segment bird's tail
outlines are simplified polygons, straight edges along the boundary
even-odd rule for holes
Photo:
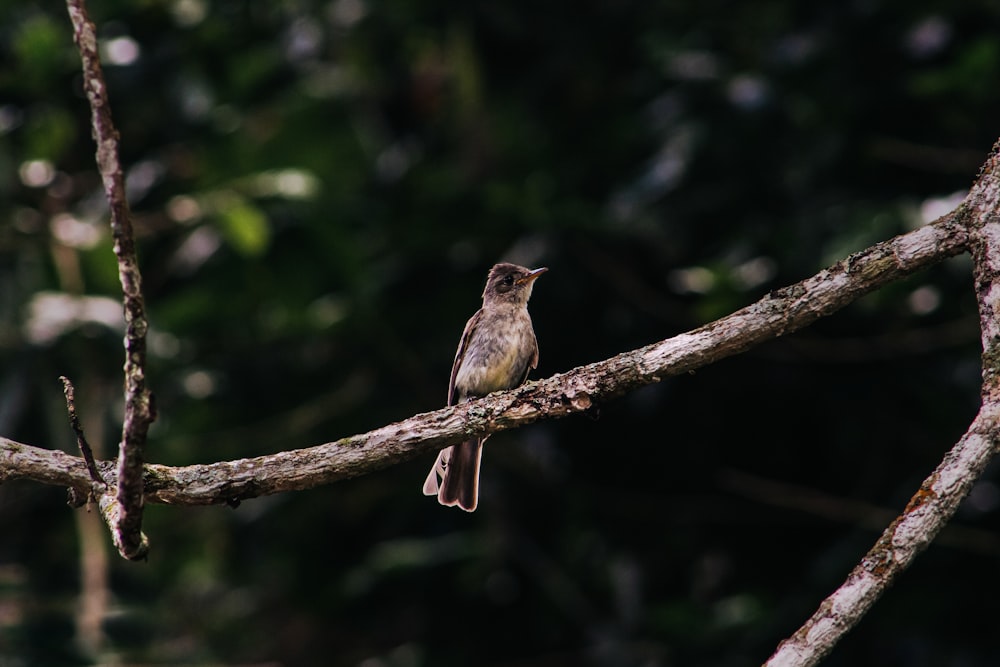
[[[484,439],[473,439],[440,451],[436,461],[425,481],[423,491],[425,495],[437,495],[439,502],[446,506],[456,505],[469,512],[473,511],[477,508],[480,466]]]

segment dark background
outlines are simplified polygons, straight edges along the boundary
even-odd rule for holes
[[[246,457],[326,442],[443,406],[454,348],[495,260],[550,267],[531,300],[544,377],[689,330],[949,210],[968,188],[1000,131],[1000,9],[991,1],[546,2],[95,0],[89,8],[97,23],[139,242],[151,331],[148,379],[160,406],[146,458],[169,466]],[[148,563],[128,563],[115,556],[95,514],[66,508],[64,490],[19,480],[0,486],[0,664],[347,665],[369,666],[758,665],[835,589],[971,421],[978,407],[978,332],[969,260],[962,256],[882,290],[793,336],[601,406],[600,418],[573,417],[494,436],[486,447],[480,509],[469,516],[419,494],[433,456],[316,490],[248,501],[237,509],[148,506],[144,523],[153,548]],[[109,457],[120,427],[121,341],[119,289],[71,27],[62,3],[5,1],[0,11],[0,434],[28,444],[75,451],[57,377],[72,377],[89,437]],[[988,473],[954,521],[966,530],[942,535],[823,664],[838,666],[996,666],[999,488]],[[81,630],[90,607],[103,617],[103,634]]]

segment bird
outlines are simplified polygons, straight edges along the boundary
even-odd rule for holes
[[[538,367],[538,345],[527,306],[535,281],[547,268],[529,269],[512,263],[498,263],[490,269],[484,290],[482,307],[467,321],[452,366],[446,405],[451,406],[487,395],[492,392],[514,388],[525,382],[530,371]],[[435,496],[442,505],[459,507],[468,512],[474,511],[478,504],[479,473],[484,441],[489,436],[482,436],[442,449],[424,483],[424,495]]]

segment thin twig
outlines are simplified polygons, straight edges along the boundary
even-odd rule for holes
[[[75,406],[75,390],[73,385],[67,377],[59,376],[63,384],[70,424],[76,436],[78,445],[92,480],[105,489],[107,485],[101,476],[96,464],[92,450],[85,437]]]
[[[84,0],[66,0],[74,31],[74,40],[81,55],[84,87],[92,112],[92,129],[97,148],[96,160],[110,208],[111,228],[123,292],[123,303],[126,326],[125,345],[125,413],[118,457],[115,523],[110,526],[123,557],[134,559],[143,557],[149,544],[141,532],[143,496],[143,449],[149,427],[154,418],[150,395],[145,382],[146,337],[147,325],[129,207],[125,193],[124,177],[118,156],[118,133],[113,124],[106,86],[98,54],[96,28],[88,16]]]

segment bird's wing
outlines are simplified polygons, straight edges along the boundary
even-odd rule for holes
[[[456,377],[459,369],[464,359],[468,344],[473,332],[480,321],[483,311],[481,308],[468,321],[463,332],[454,360],[449,383],[447,405],[451,406],[456,404],[455,387]]]
[[[532,357],[530,362],[525,369],[523,377],[521,379],[519,384],[522,384],[527,381],[528,376],[532,370],[537,368],[539,356],[539,351],[536,337],[532,329],[531,334]]]

